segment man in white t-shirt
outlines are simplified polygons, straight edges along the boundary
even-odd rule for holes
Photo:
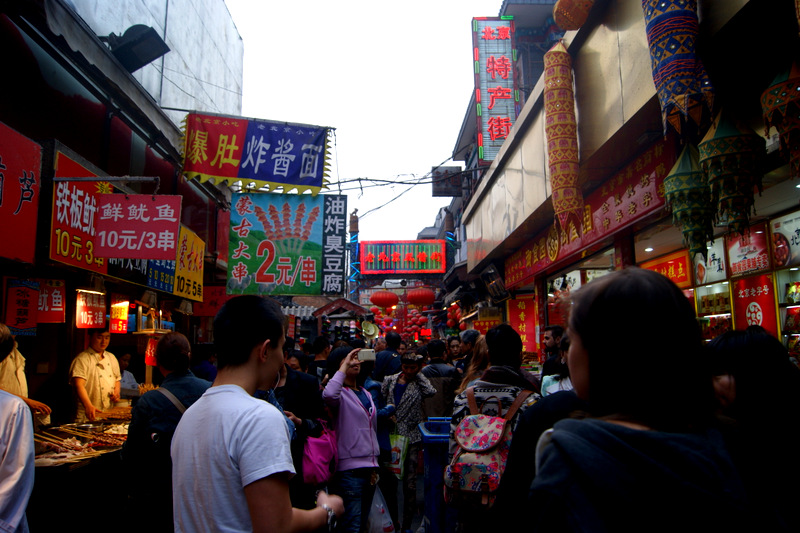
[[[106,350],[110,342],[110,333],[108,327],[89,330],[89,347],[75,357],[71,364],[69,372],[70,382],[75,391],[77,408],[76,421],[94,420],[97,414],[112,407],[120,398],[120,384],[121,374],[118,362],[115,356]]]
[[[218,370],[213,386],[184,413],[174,435],[171,447],[173,486],[174,524],[176,532],[254,531],[259,532],[311,531],[334,524],[336,517],[344,512],[341,497],[319,493],[316,509],[302,510],[291,508],[288,480],[294,474],[288,430],[282,413],[268,403],[253,397],[255,391],[273,388],[278,380],[283,361],[282,346],[285,338],[281,308],[272,301],[258,296],[240,296],[227,302],[214,319],[214,333]]]

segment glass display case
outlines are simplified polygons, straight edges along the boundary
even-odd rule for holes
[[[796,356],[800,355],[800,268],[794,267],[776,272],[776,286],[779,310],[779,322],[782,341],[792,355]]]
[[[721,282],[702,286],[695,288],[695,302],[698,319],[701,325],[704,340],[708,341],[725,332],[733,329],[730,288],[728,280]]]

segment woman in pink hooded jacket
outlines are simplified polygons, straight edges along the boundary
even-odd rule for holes
[[[359,378],[360,362],[357,357],[359,349],[355,349],[345,356],[338,369],[328,382],[322,393],[323,402],[330,408],[336,433],[339,457],[336,474],[332,484],[332,491],[343,498],[345,507],[344,518],[337,531],[357,533],[364,532],[377,480],[379,448],[377,437],[377,409],[369,393],[363,386],[363,378]],[[328,360],[329,366],[335,362]]]

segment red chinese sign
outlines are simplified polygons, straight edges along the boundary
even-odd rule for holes
[[[95,256],[132,259],[175,260],[177,252],[177,242],[180,229],[181,196],[173,195],[139,195],[103,194],[98,196],[98,205],[96,217],[96,229]]]
[[[472,328],[480,332],[481,334],[486,335],[489,329],[490,329],[502,323],[500,319],[490,319],[488,320],[475,320],[472,325]]]
[[[617,231],[663,208],[665,204],[663,181],[675,161],[676,155],[670,143],[660,141],[652,146],[591,194],[584,202],[583,235],[568,234],[553,225],[540,233],[508,258],[505,264],[506,286],[510,288],[530,282],[534,276],[556,263],[608,237]]]
[[[77,295],[76,308],[76,327],[80,329],[97,328],[104,327],[106,323],[106,306],[105,295],[78,291]]]
[[[691,286],[692,282],[690,274],[690,263],[687,251],[679,251],[657,259],[643,263],[640,266],[645,269],[651,270],[659,273],[670,279],[680,288],[686,288]]]
[[[478,126],[478,157],[482,164],[493,160],[511,131],[519,110],[519,95],[515,73],[514,22],[512,17],[492,18],[482,17],[473,19],[473,60],[475,64],[475,95]]]
[[[157,366],[155,355],[158,339],[156,338],[149,338],[148,341],[145,353],[145,364],[149,366]]]
[[[7,325],[13,335],[32,336],[36,334],[39,292],[39,281],[26,280],[11,278],[5,278],[6,289],[5,294],[5,310],[3,322]]]
[[[50,259],[76,267],[103,274],[107,273],[107,262],[95,254],[96,241],[95,220],[99,194],[111,193],[111,185],[107,182],[74,182],[63,181],[56,182],[53,196],[50,247]],[[55,177],[94,177],[97,176],[61,152],[56,152]]]
[[[524,352],[535,353],[539,351],[538,336],[536,332],[537,328],[537,306],[534,294],[521,295],[507,301],[507,314],[509,323],[520,335],[522,339]]]
[[[128,329],[129,300],[123,296],[115,294],[111,296],[110,321],[110,333],[127,333]]]
[[[220,309],[232,296],[226,295],[226,286],[205,286],[203,292],[203,301],[193,303],[193,315],[200,317],[214,317]]]
[[[766,226],[766,221],[744,230],[741,235],[727,235],[725,239],[731,276],[736,276],[759,271],[768,270],[771,266],[769,251],[769,244]]]
[[[41,147],[0,122],[0,228],[13,228],[13,231],[4,231],[3,244],[0,248],[0,256],[28,263],[34,263],[39,196],[41,181],[40,171],[41,163]]]
[[[760,325],[773,335],[778,337],[778,323],[772,274],[762,274],[739,279],[733,281],[733,293],[734,329],[743,330],[752,325]]]
[[[64,323],[66,320],[65,305],[65,280],[49,280],[39,279],[39,286],[38,312],[37,323]]]
[[[418,240],[414,241],[363,241],[360,246],[360,261],[363,274],[408,273],[444,273],[446,269],[446,249],[444,240]]]

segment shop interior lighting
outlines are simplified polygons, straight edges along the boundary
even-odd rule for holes
[[[650,253],[648,252],[653,252],[654,250],[654,248],[650,247],[648,247],[644,249],[644,251]]]
[[[105,295],[106,291],[103,278],[92,273],[89,286],[85,287],[80,287],[76,289],[77,292],[81,292],[85,293],[94,294]]]

